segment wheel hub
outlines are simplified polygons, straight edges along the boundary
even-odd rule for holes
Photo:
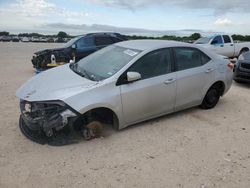
[[[85,139],[87,140],[91,140],[91,139],[100,137],[103,129],[103,127],[102,123],[101,123],[98,121],[94,121],[86,125],[84,129],[82,130],[82,134]]]

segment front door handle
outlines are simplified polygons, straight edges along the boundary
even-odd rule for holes
[[[209,73],[210,73],[214,71],[214,69],[213,68],[209,68],[204,72]]]
[[[169,79],[165,81],[164,80],[164,84],[166,84],[166,85],[174,83],[176,80],[177,79],[172,78],[170,79]]]

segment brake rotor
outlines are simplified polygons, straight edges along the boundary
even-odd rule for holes
[[[103,129],[103,124],[98,121],[94,121],[92,122],[91,122],[85,126],[85,127],[82,131],[83,136],[86,140],[90,140],[91,139],[100,137]]]

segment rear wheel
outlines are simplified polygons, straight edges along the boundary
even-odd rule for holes
[[[209,109],[214,108],[217,104],[220,98],[220,89],[217,87],[214,86],[210,88],[207,93],[201,105],[201,108],[205,109]]]

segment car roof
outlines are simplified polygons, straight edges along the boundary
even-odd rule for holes
[[[95,33],[88,33],[81,35],[75,36],[77,37],[92,36],[104,35],[115,36],[124,36],[119,33],[111,32],[97,32]]]
[[[174,41],[164,40],[149,40],[145,39],[147,40],[131,40],[123,42],[116,43],[115,45],[126,48],[129,48],[138,50],[142,51],[154,49],[160,48],[177,47],[195,47],[194,45],[187,43]]]
[[[115,34],[117,33],[109,32],[98,32],[94,33],[89,33],[85,35],[106,35]]]

